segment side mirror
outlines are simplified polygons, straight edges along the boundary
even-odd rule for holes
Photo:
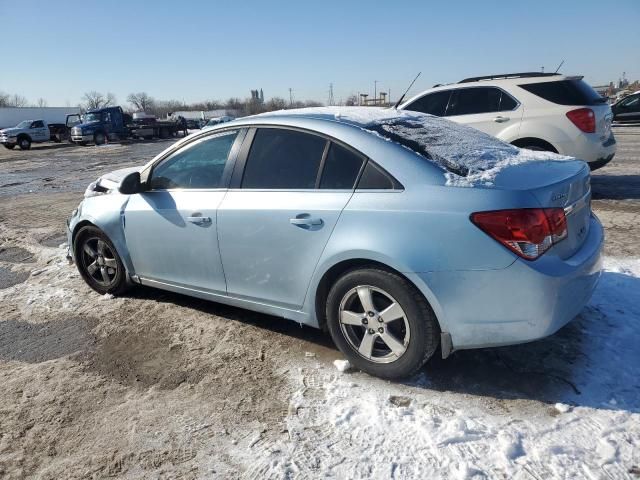
[[[140,173],[136,171],[131,173],[124,177],[120,184],[119,189],[119,193],[127,195],[134,194],[138,193],[142,191],[142,187],[140,179]]]

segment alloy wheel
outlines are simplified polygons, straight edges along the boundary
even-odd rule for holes
[[[358,354],[367,360],[376,363],[391,363],[403,356],[408,346],[410,338],[410,328],[404,311],[398,302],[388,293],[377,287],[362,285],[349,290],[343,297],[339,309],[339,322],[342,333],[349,344]]]
[[[106,287],[111,286],[115,281],[118,271],[118,263],[113,250],[104,240],[98,237],[88,237],[83,243],[81,251],[81,263],[88,276],[99,285]]]

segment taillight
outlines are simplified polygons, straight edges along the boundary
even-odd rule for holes
[[[549,208],[545,209],[519,209],[479,212],[473,213],[470,220],[483,231],[523,258],[530,260],[538,258],[553,245],[567,237],[567,225],[564,210],[560,208]]]
[[[594,133],[596,129],[595,115],[592,109],[588,108],[581,108],[579,109],[573,110],[566,113],[566,116],[582,131],[586,133]]]

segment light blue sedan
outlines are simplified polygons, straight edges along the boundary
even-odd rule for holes
[[[590,209],[590,173],[585,162],[548,153],[524,151],[470,128],[424,114],[387,109],[334,107],[270,113],[225,123],[179,141],[142,167],[113,172],[91,184],[69,221],[69,251],[86,283],[99,293],[120,294],[132,285],[142,284],[258,311],[328,330],[339,349],[356,368],[384,378],[406,377],[416,371],[439,349],[444,358],[455,350],[526,342],[552,334],[578,314],[590,298],[600,275],[603,228]]]

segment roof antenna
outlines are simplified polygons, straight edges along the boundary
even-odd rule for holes
[[[554,73],[554,74],[558,74],[557,73],[563,64],[564,64],[565,61],[564,58],[556,69]]]
[[[421,72],[419,72],[413,80],[409,86],[400,98],[393,107],[394,109],[398,109],[397,108],[405,97],[408,92],[411,88],[417,79],[421,74]]]

